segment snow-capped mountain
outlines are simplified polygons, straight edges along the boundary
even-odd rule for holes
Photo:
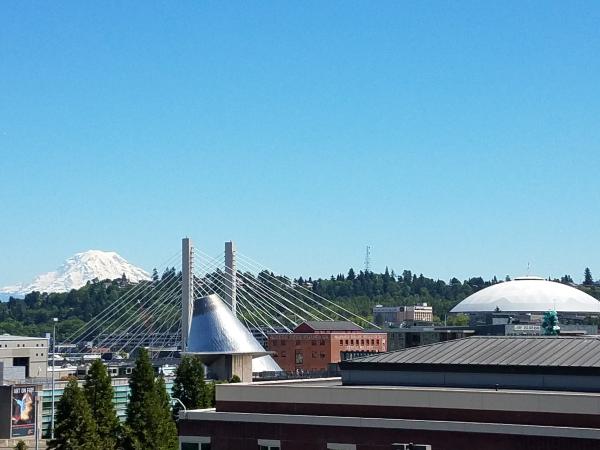
[[[9,286],[0,289],[0,294],[8,295],[21,296],[34,291],[45,292],[65,292],[82,287],[88,282],[96,278],[100,280],[120,278],[124,273],[129,281],[135,282],[150,279],[150,275],[142,269],[131,264],[115,252],[106,252],[98,250],[91,250],[75,254],[54,271],[39,275],[32,283]]]

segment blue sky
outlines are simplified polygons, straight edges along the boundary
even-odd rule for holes
[[[225,240],[235,239],[242,252],[288,275],[323,276],[363,266],[365,246],[371,244],[374,270],[409,268],[437,278],[523,274],[529,261],[534,273],[544,276],[569,273],[579,280],[586,265],[600,278],[600,26],[599,2],[362,1],[316,2],[37,2],[5,1],[0,3],[0,286],[29,279],[56,266],[73,253],[91,248],[117,251],[132,262],[150,269],[178,250],[181,236],[190,235],[202,251],[218,255]]]

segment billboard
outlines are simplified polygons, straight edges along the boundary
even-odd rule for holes
[[[28,386],[13,386],[12,391],[12,401],[11,436],[15,437],[34,436],[35,432],[36,420],[35,386],[30,385]]]

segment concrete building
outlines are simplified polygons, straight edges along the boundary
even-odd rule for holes
[[[353,355],[383,352],[387,350],[387,335],[383,333],[365,331],[359,326],[349,321],[309,321],[298,326],[293,333],[278,333],[269,335],[268,344],[269,350],[274,352],[273,356],[278,365],[286,372],[327,372],[330,365],[340,362],[342,358],[342,354],[349,353]]]
[[[45,378],[47,374],[48,348],[48,339],[34,337],[14,336],[5,334],[0,336],[0,381],[6,380],[21,381],[30,378]]]
[[[412,443],[414,448],[432,450],[482,449],[489,450],[527,450],[598,449],[600,441],[600,339],[580,337],[566,338],[483,337],[458,340],[370,356],[340,363],[343,378],[244,384],[217,385],[216,390],[216,408],[181,412],[179,428],[181,449],[244,450],[263,448],[282,450],[404,450]]]
[[[48,339],[44,338],[15,336],[5,334],[0,336],[0,448],[12,448],[18,440],[24,440],[32,449],[36,432],[41,435],[41,409],[40,395],[42,391],[42,384],[47,376],[48,346]]]
[[[374,322],[379,325],[389,324],[398,326],[404,322],[410,322],[417,323],[422,322],[429,323],[433,322],[433,314],[432,307],[427,305],[427,303],[423,303],[422,305],[406,306],[388,306],[376,305],[373,309]]]

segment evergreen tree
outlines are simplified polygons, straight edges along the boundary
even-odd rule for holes
[[[560,282],[564,284],[572,284],[573,282],[573,280],[571,276],[569,275],[563,275],[565,276],[561,277]]]
[[[160,377],[155,380],[155,394],[157,403],[156,414],[152,419],[155,425],[153,439],[157,444],[154,448],[157,450],[177,450],[179,447],[177,427],[172,417],[171,400],[169,395],[163,378]]]
[[[176,375],[173,386],[173,396],[181,401],[187,409],[195,409],[205,407],[208,403],[206,386],[204,378],[204,371],[203,366],[199,358],[195,356],[184,355],[182,358],[179,365],[176,370]],[[174,417],[178,417],[178,413],[181,408],[180,404],[175,404],[173,409]]]
[[[127,411],[127,424],[128,435],[124,444],[127,450],[177,450],[177,431],[171,416],[168,396],[162,379],[156,381],[148,353],[145,349],[141,349],[130,379],[130,396]]]
[[[112,449],[116,448],[120,425],[113,402],[113,390],[110,377],[103,363],[99,360],[95,360],[91,365],[86,378],[86,382],[84,386],[84,392],[96,424],[96,431],[98,435],[100,443],[103,449]]]
[[[584,280],[583,284],[587,286],[589,286],[593,285],[593,278],[591,272],[589,268],[586,268],[584,272]]]
[[[155,284],[158,283],[159,279],[159,275],[157,270],[158,269],[154,268],[152,274],[152,279]]]
[[[65,388],[62,396],[57,405],[56,416],[55,437],[48,446],[48,449],[65,450],[106,450],[100,445],[96,431],[96,426],[89,406],[82,390],[78,385],[77,380],[72,379]]]

